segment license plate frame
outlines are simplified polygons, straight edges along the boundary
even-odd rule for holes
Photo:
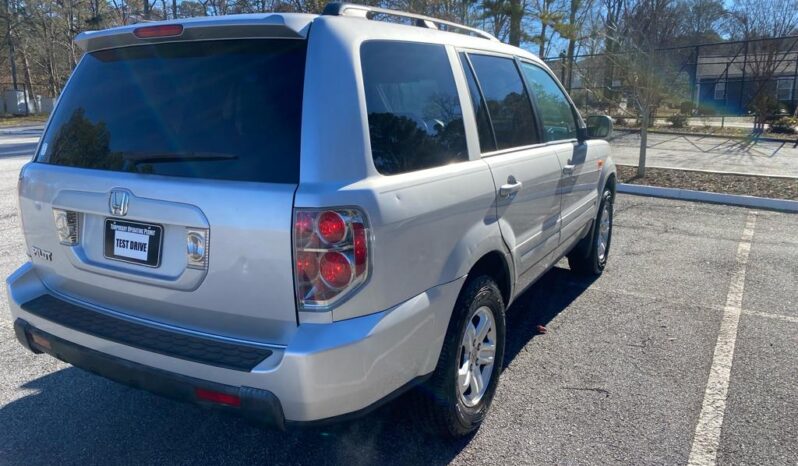
[[[124,220],[115,218],[106,218],[104,225],[104,249],[103,254],[106,259],[154,268],[160,267],[163,239],[163,225]],[[149,237],[146,250],[147,258],[143,259],[115,254],[116,231],[122,231],[137,234],[144,234]],[[130,228],[136,229],[130,232]]]

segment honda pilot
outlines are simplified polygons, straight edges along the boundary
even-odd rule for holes
[[[334,421],[362,414],[410,389],[420,423],[443,436],[462,437],[476,430],[486,415],[499,383],[506,342],[505,310],[527,287],[565,256],[574,273],[601,275],[607,262],[611,238],[616,176],[607,141],[612,123],[605,117],[583,119],[553,72],[537,57],[476,29],[428,17],[352,4],[329,4],[322,15],[271,13],[136,24],[79,35],[75,40],[85,53],[58,101],[33,158],[19,173],[19,204],[29,260],[6,280],[16,336],[23,346],[116,381],[173,398],[228,411],[276,427]]]

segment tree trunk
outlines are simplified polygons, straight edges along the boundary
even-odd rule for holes
[[[173,19],[176,19],[178,16],[177,4],[177,0],[172,0],[172,9]]]
[[[539,37],[539,51],[538,55],[543,60],[545,52],[546,34],[547,25],[544,21],[541,25],[541,31]]]
[[[5,0],[4,4],[7,21],[7,31],[6,37],[8,37],[9,59],[13,89],[17,90],[18,86],[16,65],[15,62],[15,54],[14,39],[12,31],[13,16],[12,15],[10,0]]]
[[[572,87],[573,75],[573,69],[575,57],[576,38],[570,38],[568,46],[566,59],[567,71],[567,83],[564,83],[568,92],[571,92]]]
[[[57,97],[56,80],[53,64],[53,56],[54,42],[51,38],[45,17],[41,17],[41,21],[42,31],[45,44],[45,70],[47,71],[48,79],[48,87],[52,97]]]
[[[640,134],[641,140],[640,144],[639,157],[637,172],[637,177],[645,177],[646,165],[647,139],[647,131],[650,121],[650,113],[647,107],[641,111],[641,130]]]
[[[573,68],[575,56],[575,50],[578,30],[575,26],[577,13],[581,3],[581,0],[571,0],[570,8],[569,23],[571,30],[569,36],[566,59],[567,69],[567,82],[562,84],[564,84],[568,92],[570,92],[572,87],[573,73]]]
[[[150,5],[149,0],[143,0],[143,16],[145,20],[149,20],[150,18]]]
[[[74,70],[77,65],[78,60],[75,41],[71,40],[74,36],[78,28],[74,25],[80,24],[79,19],[76,21],[73,5],[72,1],[69,2],[68,24],[68,28],[67,39],[69,44],[70,50],[70,70]]]
[[[510,0],[510,20],[509,43],[515,46],[520,46],[521,38],[521,25],[523,14],[523,10],[520,0]]]
[[[33,104],[34,113],[39,113],[41,109],[39,108],[33,92],[33,86],[30,74],[29,60],[24,45],[23,45],[20,51],[22,59],[26,91],[25,90],[26,110],[26,114],[30,114],[31,112],[30,104]]]

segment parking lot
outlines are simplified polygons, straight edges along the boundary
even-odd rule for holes
[[[286,464],[290,463],[535,464],[686,464],[691,457],[698,464],[711,464],[717,447],[717,464],[798,464],[798,215],[619,195],[616,204],[615,229],[609,265],[603,277],[593,281],[573,277],[563,262],[520,298],[508,312],[508,342],[504,373],[489,417],[471,441],[451,445],[422,435],[403,398],[358,421],[329,428],[275,432],[253,427],[244,422],[111,383],[48,357],[29,354],[13,338],[4,289],[0,293],[0,464]],[[0,274],[4,277],[25,260],[15,201],[16,176],[24,158],[0,155]],[[535,330],[542,323],[549,331],[542,335]]]

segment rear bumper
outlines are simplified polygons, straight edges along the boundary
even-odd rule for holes
[[[161,370],[108,355],[59,338],[35,328],[21,318],[14,321],[14,328],[17,338],[21,344],[35,353],[46,353],[80,368],[123,384],[155,393],[175,400],[210,406],[217,409],[237,413],[258,423],[283,428],[285,420],[279,400],[270,391],[249,387],[238,387],[214,383]],[[232,406],[206,402],[197,397],[197,389],[236,396],[241,402],[236,406]]]
[[[196,387],[236,395],[241,398],[241,407],[224,409],[240,412],[251,419],[275,425],[324,421],[366,411],[434,371],[452,310],[464,278],[432,288],[391,309],[362,317],[326,324],[301,324],[288,346],[271,348],[269,356],[249,370],[233,369],[168,355],[109,338],[90,329],[64,325],[25,310],[25,305],[51,292],[44,287],[31,264],[26,264],[7,279],[11,312],[20,342],[31,350],[46,352],[74,365],[122,383],[186,401],[202,403],[195,396]],[[33,334],[51,343],[49,349],[36,344]],[[87,306],[86,312],[98,312]]]

